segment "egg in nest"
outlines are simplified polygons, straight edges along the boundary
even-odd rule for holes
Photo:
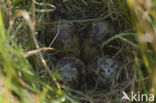
[[[46,41],[49,46],[53,41],[52,47],[54,47],[58,53],[57,53],[58,55],[57,56],[61,58],[65,56],[73,56],[78,57],[79,55],[80,49],[79,40],[79,36],[76,29],[75,28],[74,24],[70,23],[64,23],[64,24],[54,25],[51,29],[51,33],[47,34],[46,37]]]
[[[117,77],[117,73],[119,69],[119,65],[118,61],[114,58],[112,58],[107,55],[108,56],[103,56],[99,55],[89,62],[87,69],[87,73],[89,76],[89,80],[94,82],[94,83],[96,82],[98,86],[106,87],[110,85],[113,81],[115,81]]]
[[[63,58],[59,61],[58,62],[55,68],[56,71],[58,71],[58,73],[62,78],[63,79],[59,81],[64,84],[70,86],[68,87],[77,88],[81,85],[82,82],[83,84],[85,77],[85,66],[82,61],[74,57],[65,57]]]
[[[94,22],[88,26],[81,35],[82,42],[81,45],[81,49],[80,54],[82,59],[87,63],[90,59],[95,57],[97,55],[101,53],[100,49],[101,50],[102,43],[109,39],[109,38],[115,34],[115,29],[111,24],[109,21],[101,21],[99,22]]]

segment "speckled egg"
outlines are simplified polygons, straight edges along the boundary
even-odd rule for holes
[[[61,59],[57,64],[55,68],[56,71],[58,71],[58,73],[62,78],[62,80],[60,82],[70,87],[75,88],[79,87],[82,82],[83,84],[85,77],[85,66],[82,61],[74,57],[65,57]]]
[[[75,57],[79,56],[80,48],[79,40],[79,36],[76,30],[74,25],[71,23],[67,23],[65,24],[55,25],[51,28],[51,32],[52,32],[49,36],[49,33],[46,37],[47,43],[49,46],[54,39],[53,45],[52,43],[52,47],[54,47],[58,53],[56,53],[60,56],[58,57],[71,56],[77,56]]]
[[[89,28],[86,28],[85,32],[82,33],[81,36],[82,41],[81,46],[81,58],[87,63],[90,59],[95,57],[96,55],[100,54],[101,51],[100,51],[102,43],[109,39],[109,38],[115,34],[115,30],[114,28],[109,21],[101,21],[99,22],[94,22],[87,27]]]
[[[103,86],[107,86],[111,84],[116,78],[117,76],[117,72],[119,69],[119,64],[117,60],[108,56],[104,56],[98,55],[100,56],[95,57],[95,59],[93,59],[93,60],[89,62],[87,69],[87,73],[90,77],[89,78],[92,82],[92,80],[97,83],[99,83],[96,85]]]

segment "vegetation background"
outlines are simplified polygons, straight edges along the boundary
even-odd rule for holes
[[[48,15],[49,12],[53,12],[56,8],[53,4],[53,0],[13,0],[0,0],[0,103],[77,103],[81,99],[93,103],[98,99],[100,103],[104,102],[102,94],[96,95],[88,95],[81,92],[73,90],[78,95],[71,95],[71,90],[67,89],[61,89],[61,85],[57,82],[58,74],[52,74],[44,58],[44,51],[53,50],[53,48],[46,47],[38,42],[38,40],[44,40],[43,36],[46,30],[45,26],[49,24],[59,23],[55,21],[49,22],[46,21],[49,16]],[[127,32],[121,33],[117,36],[112,37],[107,41],[103,43],[103,46],[114,39],[118,38],[123,39],[124,42],[130,45],[125,50],[133,52],[134,57],[136,73],[134,76],[138,77],[135,86],[133,84],[131,89],[143,92],[144,93],[152,93],[156,96],[156,0],[90,0],[97,4],[101,3],[108,4],[110,3],[108,12],[106,12],[105,16],[112,16],[107,14],[111,12],[115,12],[118,16],[120,10],[124,14],[124,18],[126,18],[126,22],[130,23],[131,27]],[[93,19],[74,20],[64,21],[65,22],[86,22],[99,20],[102,18],[95,18]],[[87,4],[87,0],[72,0],[78,4]],[[40,77],[40,69],[42,68],[46,69],[43,72],[44,79]],[[39,39],[37,37],[37,32],[40,31],[41,35]],[[133,38],[126,37],[129,34],[134,34]],[[121,98],[116,95],[115,99],[116,98],[120,101]],[[64,2],[71,1],[69,0],[61,0]],[[141,68],[143,64],[145,69]],[[106,102],[114,102],[113,100],[109,101]],[[126,25],[124,25],[124,26],[126,29]]]

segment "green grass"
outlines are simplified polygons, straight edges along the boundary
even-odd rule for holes
[[[155,72],[156,66],[156,36],[155,25],[156,27],[155,21],[156,17],[155,16],[156,10],[155,12],[156,4],[154,2],[150,1],[148,2],[152,4],[153,5],[147,5],[144,1],[142,6],[141,3],[138,2],[138,3],[133,0],[132,1],[128,0],[127,1],[127,2],[131,11],[131,15],[133,23],[135,27],[136,33],[137,31],[137,36],[138,42],[140,49],[140,54],[141,54],[149,76],[152,76],[151,81],[150,80],[149,83],[152,82],[150,86],[148,87],[146,88],[146,84],[145,85],[143,80],[142,83],[143,81],[142,86],[147,89],[144,91],[153,92],[151,93],[156,94],[156,86],[154,81],[156,80]],[[145,17],[144,15],[146,11],[147,10],[148,10],[148,13]],[[149,36],[149,38],[151,37],[153,39],[148,39]],[[148,52],[148,50],[151,50],[151,52]],[[139,73],[140,75],[142,74],[140,73]],[[139,69],[141,69],[140,67]]]
[[[39,78],[37,73],[33,70],[38,69],[37,66],[33,66],[29,63],[27,58],[24,58],[24,52],[20,44],[19,46],[14,40],[16,38],[13,38],[11,34],[8,34],[7,36],[7,29],[5,29],[5,24],[3,23],[1,9],[0,11],[0,29],[1,27],[0,34],[0,71],[0,77],[2,81],[0,82],[1,88],[0,97],[2,102],[0,103],[25,103],[44,102],[48,102],[48,101],[52,103],[59,103],[66,100],[66,98],[63,91],[58,90],[55,86],[50,86],[45,82],[44,82]],[[21,23],[19,23],[17,27],[12,33],[14,35],[18,32],[21,26],[25,26],[23,24],[23,20]]]
[[[40,10],[45,9],[51,10],[55,9],[48,5],[52,5],[54,0],[46,0],[48,1],[40,0],[36,2],[43,2],[43,5],[38,5],[32,6],[32,1],[22,0],[6,0],[8,1],[2,0],[0,3],[0,79],[0,103],[79,103],[76,101],[82,100],[91,102],[97,101],[101,101],[106,102],[107,99],[111,102],[122,98],[118,92],[123,92],[118,89],[112,87],[112,91],[106,92],[105,90],[101,91],[91,90],[86,89],[84,93],[80,91],[70,89],[65,87],[61,85],[64,89],[60,89],[57,80],[59,76],[50,72],[46,64],[44,64],[44,59],[43,52],[38,52],[31,56],[26,58],[25,56],[26,52],[35,50],[45,45],[44,42],[45,40],[44,36],[47,32],[46,27],[50,28],[51,24],[66,23],[85,23],[103,20],[106,19],[111,18],[114,24],[120,23],[121,26],[119,26],[117,32],[119,34],[112,37],[102,44],[102,48],[113,40],[118,39],[122,42],[122,46],[118,47],[113,47],[124,53],[120,54],[124,56],[125,61],[121,68],[121,70],[119,74],[123,72],[125,73],[126,79],[122,82],[118,84],[122,89],[127,85],[129,90],[138,91],[146,93],[153,93],[156,97],[156,1],[148,1],[153,3],[153,7],[148,7],[145,2],[141,3],[135,1],[137,0],[126,0],[126,3],[122,0],[115,1],[111,4],[111,0],[92,0],[88,1],[82,0],[79,1],[75,0],[69,0],[78,7],[83,8],[86,6],[86,3],[95,3],[95,6],[100,5],[99,7],[103,7],[107,6],[110,7],[108,10],[103,12],[100,17],[88,19],[81,19],[57,21],[50,21],[48,13],[40,12]],[[35,34],[36,31],[42,32],[40,38],[36,38]],[[26,15],[21,14],[25,11],[17,11],[19,10],[26,10],[25,12],[31,17],[27,20]],[[116,98],[113,101],[108,99],[114,97]],[[38,40],[44,44],[38,44],[37,39]],[[22,44],[17,41],[21,38]],[[39,73],[43,70],[45,74]],[[116,14],[117,18],[115,20],[114,15]],[[127,66],[128,64],[128,69],[123,69]],[[33,25],[34,21],[37,24]],[[43,79],[40,77],[43,76]]]

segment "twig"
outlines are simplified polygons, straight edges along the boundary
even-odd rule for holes
[[[40,52],[44,50],[55,50],[53,48],[43,47],[45,48],[41,48],[34,50],[28,51],[28,52],[24,54],[25,59],[26,58]]]

